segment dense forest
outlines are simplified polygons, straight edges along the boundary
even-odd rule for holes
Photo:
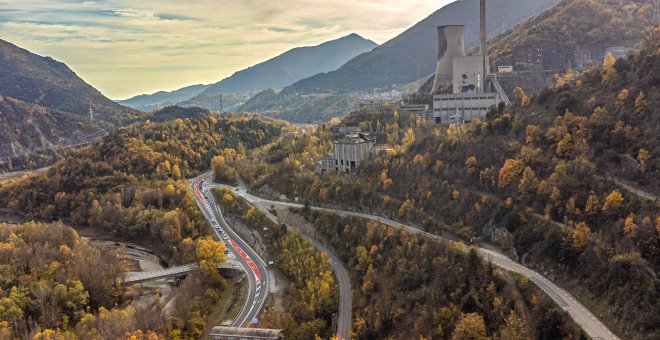
[[[195,204],[187,184],[183,180],[210,166],[211,158],[225,148],[248,149],[270,142],[274,136],[279,135],[282,127],[273,121],[244,118],[221,117],[212,115],[201,119],[178,119],[162,123],[143,122],[121,129],[98,142],[84,148],[52,166],[45,174],[11,182],[0,187],[0,205],[28,217],[49,220],[63,219],[77,226],[92,226],[121,236],[154,241],[164,255],[173,256],[182,239],[201,235],[206,224]]]
[[[243,151],[269,143],[282,132],[284,125],[275,121],[238,116],[207,115],[197,119],[177,119],[161,123],[140,122],[114,132],[100,141],[78,150],[54,165],[45,173],[10,181],[0,186],[0,205],[6,210],[24,217],[45,221],[60,221],[79,227],[90,227],[101,233],[109,233],[116,239],[126,239],[145,244],[172,263],[187,263],[198,261],[202,270],[182,281],[177,289],[179,297],[167,321],[163,320],[162,306],[156,304],[154,315],[132,309],[112,309],[116,305],[124,306],[121,291],[113,285],[118,280],[116,270],[104,275],[103,266],[97,264],[94,268],[81,264],[70,270],[50,260],[63,261],[75,241],[44,240],[36,239],[27,243],[44,242],[46,250],[32,253],[51,269],[29,263],[20,268],[10,261],[3,276],[2,297],[11,299],[12,275],[20,276],[20,269],[36,277],[37,283],[26,282],[22,292],[33,299],[39,286],[40,272],[46,270],[54,278],[47,282],[52,289],[73,289],[81,295],[77,306],[72,305],[65,300],[49,300],[52,307],[45,319],[28,300],[16,312],[33,318],[14,322],[17,316],[3,315],[0,321],[8,321],[9,332],[18,338],[44,328],[61,335],[71,333],[81,338],[90,338],[84,333],[105,327],[95,323],[126,322],[117,332],[100,336],[104,338],[121,338],[129,331],[151,331],[173,338],[198,338],[203,336],[207,318],[226,285],[214,270],[204,270],[205,265],[222,260],[224,243],[206,238],[207,224],[196,205],[188,184],[184,179],[210,167],[212,157],[228,147]],[[40,233],[32,232],[28,235],[46,235],[57,232],[58,225],[39,225]],[[84,280],[96,276],[112,286],[97,287]],[[0,240],[9,245],[19,232],[7,230]],[[151,323],[143,327],[134,316],[139,312]],[[114,257],[106,254],[101,257],[110,265]],[[68,282],[66,277],[83,283]],[[11,256],[23,256],[20,251]]]
[[[236,166],[241,177],[262,194],[301,196],[315,204],[372,211],[415,224],[433,233],[443,233],[466,240],[477,239],[493,244],[571,290],[612,328],[623,336],[636,339],[659,335],[657,305],[658,295],[656,274],[659,270],[660,226],[657,202],[660,165],[657,157],[660,147],[657,137],[660,127],[660,28],[651,31],[635,55],[625,59],[606,58],[606,62],[579,73],[572,71],[557,78],[558,86],[530,97],[518,90],[515,105],[493,111],[485,121],[476,120],[467,125],[441,128],[401,117],[396,113],[375,118],[365,113],[352,114],[345,120],[377,135],[390,149],[365,161],[355,176],[327,174],[320,176],[313,173],[313,163],[330,150],[331,133],[325,126],[303,135],[284,136],[277,143],[255,150],[252,157],[241,157]]]
[[[282,272],[290,285],[286,290],[282,306],[271,306],[263,312],[260,327],[283,329],[287,339],[312,339],[317,335],[328,339],[334,332],[332,321],[333,315],[337,314],[338,291],[330,262],[326,254],[318,251],[312,245],[305,241],[294,231],[288,232],[286,226],[273,223],[267,217],[254,207],[247,204],[242,198],[233,196],[228,190],[216,190],[214,194],[225,213],[237,219],[261,235],[267,248],[268,253],[274,256],[275,268]]]
[[[124,264],[114,254],[101,251],[79,237],[76,232],[60,223],[47,224],[28,223],[21,225],[0,224],[0,254],[2,258],[0,286],[0,337],[4,339],[23,338],[49,339],[57,335],[84,338],[117,338],[141,330],[146,334],[156,330],[152,310],[136,306],[114,307],[124,302],[123,292],[118,280]],[[137,313],[144,317],[126,320],[126,316]]]
[[[530,339],[579,339],[584,337],[579,327],[542,292],[524,277],[509,274],[493,267],[482,261],[475,249],[469,249],[461,244],[446,241],[440,242],[411,234],[403,230],[356,218],[343,218],[334,214],[305,211],[301,209],[349,267],[354,287],[354,318],[353,329],[356,339],[381,339],[386,338],[409,339]]]
[[[190,275],[181,282],[178,291],[179,297],[166,321],[162,303],[158,300],[154,305],[134,303],[121,283],[121,273],[127,270],[129,264],[114,252],[100,249],[78,235],[75,231],[59,222],[48,224],[30,222],[22,225],[0,224],[0,255],[3,263],[0,267],[0,338],[5,339],[33,338],[38,339],[112,339],[128,338],[141,339],[162,339],[166,336],[173,339],[199,338],[204,335],[205,319],[224,288],[224,281],[215,270],[207,270],[224,261],[224,243],[203,238],[197,240],[185,239],[182,243],[181,255],[187,262],[198,262],[203,270]]]

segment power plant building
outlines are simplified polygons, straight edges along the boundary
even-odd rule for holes
[[[472,93],[477,93],[481,92],[481,81],[484,76],[482,66],[482,57],[478,55],[476,56],[470,56],[454,58],[453,61],[453,93],[457,94]]]
[[[475,119],[484,119],[488,113],[491,106],[498,101],[498,97],[497,93],[462,93],[460,94],[439,94],[434,96],[434,102],[433,123],[447,125],[452,123],[457,124],[464,122],[469,122]]]
[[[360,133],[356,134],[351,134],[344,137],[333,142],[333,150],[331,155],[326,155],[316,164],[315,169],[317,173],[333,172],[350,173],[355,173],[361,162],[370,156],[375,146],[375,140],[365,134]]]
[[[497,82],[489,76],[489,62],[487,52],[485,17],[486,13],[485,0],[481,0],[480,7],[481,31],[480,47],[481,55],[466,56],[464,46],[464,25],[458,25],[442,26],[438,27],[438,62],[432,89],[433,99],[433,112],[431,117],[427,116],[427,120],[440,124],[462,123],[485,118],[491,106],[497,105],[500,100],[499,92],[489,91],[492,82]],[[451,93],[439,93],[442,89],[447,87],[451,83]],[[496,89],[501,87],[495,85]]]

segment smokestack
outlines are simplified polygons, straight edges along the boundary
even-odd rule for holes
[[[434,94],[440,86],[451,83],[453,75],[453,61],[454,57],[465,56],[464,41],[464,25],[452,25],[448,26],[441,26],[437,28],[438,32],[438,58],[436,72],[431,93]]]
[[[480,52],[482,56],[482,67],[481,86],[482,92],[486,92],[486,79],[489,72],[489,66],[487,40],[486,15],[486,0],[480,0]]]

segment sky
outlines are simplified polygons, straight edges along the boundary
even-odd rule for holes
[[[177,89],[187,85],[216,82],[240,70],[266,60],[295,47],[314,45],[355,33],[381,44],[405,30],[452,0],[169,0],[0,0],[0,38],[40,55],[49,56],[66,63],[82,78],[112,99],[124,99],[138,94]]]

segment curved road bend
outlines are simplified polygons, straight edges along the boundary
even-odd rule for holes
[[[339,293],[339,302],[337,320],[337,335],[340,339],[349,340],[352,323],[352,287],[348,271],[342,262],[333,251],[319,241],[301,232],[301,238],[311,243],[319,251],[326,253],[332,265],[338,283]],[[254,196],[247,194],[245,187],[237,188],[219,184],[210,184],[209,187],[224,188],[238,194],[266,215],[269,219],[275,223],[280,223],[277,216],[272,214],[267,205],[271,202],[259,199]],[[292,227],[287,224],[289,230]]]
[[[564,310],[573,318],[592,339],[603,340],[618,340],[619,338],[614,334],[610,330],[576,299],[569,293],[538,273],[513,261],[504,255],[484,248],[477,248],[481,255],[487,258],[495,265],[501,268],[523,275],[533,282],[544,291]],[[421,230],[383,217],[360,213],[320,207],[309,207],[313,210],[335,213],[341,216],[351,216],[375,220],[383,224],[395,227],[402,227],[414,234],[434,239],[442,240],[442,237]],[[270,205],[300,208],[304,206],[299,204],[263,199],[257,196],[249,194],[242,189],[237,192],[247,200],[256,205],[270,206]],[[220,187],[232,188],[227,186]]]
[[[192,180],[191,187],[194,194],[198,206],[209,223],[212,227],[213,233],[218,239],[222,240],[227,244],[227,248],[233,253],[247,275],[248,285],[248,289],[246,299],[244,304],[236,319],[232,322],[231,326],[238,327],[245,327],[253,318],[258,316],[265,303],[269,289],[270,282],[265,263],[254,250],[231,229],[218,208],[214,197],[209,191],[209,187],[204,185],[205,179],[209,177],[211,173],[206,173]]]

